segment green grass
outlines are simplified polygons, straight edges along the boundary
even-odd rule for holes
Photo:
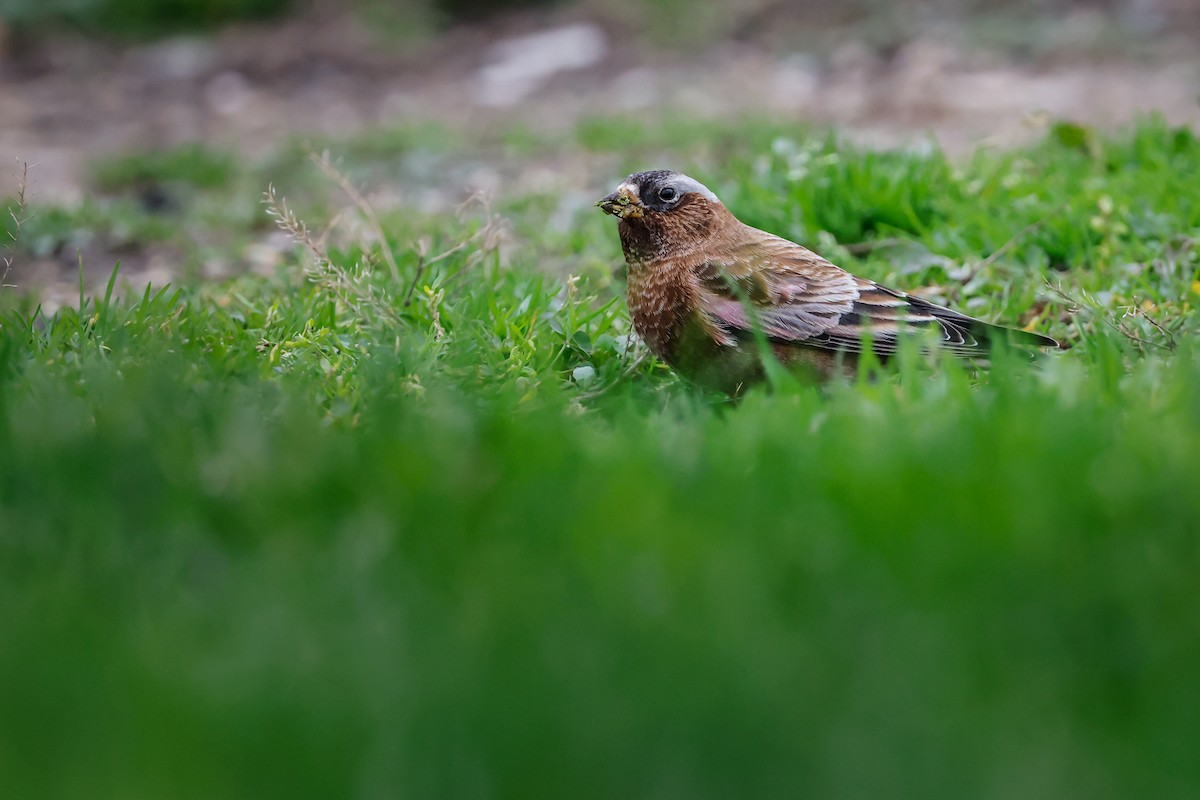
[[[231,184],[237,172],[235,160],[231,154],[211,151],[195,143],[171,150],[131,155],[103,160],[93,165],[93,182],[102,192],[141,188],[149,185],[174,184],[203,189],[223,189]]]
[[[833,139],[765,124],[698,130],[675,155],[745,219],[820,247],[859,272],[907,288],[933,285],[959,308],[1053,333],[1074,346],[1035,363],[1003,353],[984,375],[910,356],[873,381],[755,391],[737,406],[697,392],[642,356],[610,270],[620,256],[610,220],[582,207],[565,228],[545,225],[559,198],[533,195],[503,202],[510,244],[504,257],[490,246],[487,219],[381,211],[399,281],[375,247],[364,271],[358,239],[331,240],[332,270],[307,278],[300,258],[278,273],[121,297],[102,292],[49,316],[9,289],[0,298],[0,793],[13,797],[1090,797],[1194,797],[1200,782],[1193,742],[1200,736],[1200,581],[1200,357],[1197,334],[1200,141],[1153,121],[1114,137],[1061,131],[1035,147],[952,163],[936,152],[863,152]],[[594,125],[579,136],[613,170],[650,165]],[[468,243],[425,269],[407,243],[426,235],[431,255]],[[1085,303],[1075,315],[1042,284],[1048,278]]]
[[[288,0],[7,0],[1,16],[22,29],[43,30],[56,26],[65,25],[92,33],[100,33],[127,38],[149,38],[215,28],[223,24],[246,20],[264,20],[276,17],[292,5]]]

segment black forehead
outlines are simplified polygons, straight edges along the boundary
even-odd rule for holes
[[[641,190],[658,188],[668,183],[675,178],[679,177],[679,173],[667,170],[654,170],[636,173],[629,176],[626,180],[626,182],[636,186]]]

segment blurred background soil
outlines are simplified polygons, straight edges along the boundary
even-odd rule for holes
[[[734,120],[760,117],[831,128],[867,145],[892,146],[924,142],[931,136],[951,153],[964,154],[979,146],[1009,146],[1041,135],[1052,119],[1109,127],[1155,112],[1174,124],[1200,124],[1200,3],[1193,0],[901,0],[690,3],[679,0],[580,0],[576,2],[451,0],[339,3],[259,0],[2,0],[0,31],[0,157],[9,165],[29,161],[34,202],[75,206],[96,189],[91,163],[113,155],[153,152],[196,142],[260,161],[304,136],[351,137],[369,131],[433,125],[474,134],[517,127],[549,136],[595,118]],[[405,180],[433,184],[424,205],[458,202],[466,191],[528,191],[608,182],[582,154],[533,151],[514,164],[482,160],[457,170],[412,170]],[[110,251],[91,253],[102,266]]]

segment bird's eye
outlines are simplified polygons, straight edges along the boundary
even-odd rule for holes
[[[677,199],[679,193],[673,187],[667,186],[659,190],[659,199],[664,202],[669,203]]]

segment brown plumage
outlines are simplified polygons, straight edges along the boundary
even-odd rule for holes
[[[618,229],[628,268],[628,301],[635,329],[652,351],[684,375],[705,386],[735,394],[764,375],[755,334],[758,329],[783,365],[824,378],[854,368],[866,342],[883,361],[895,353],[904,337],[935,330],[942,349],[959,357],[983,357],[995,339],[1026,345],[1057,348],[1058,342],[1042,335],[996,326],[852,275],[801,245],[741,223],[702,183],[668,170],[634,173],[596,205],[620,219]]]

